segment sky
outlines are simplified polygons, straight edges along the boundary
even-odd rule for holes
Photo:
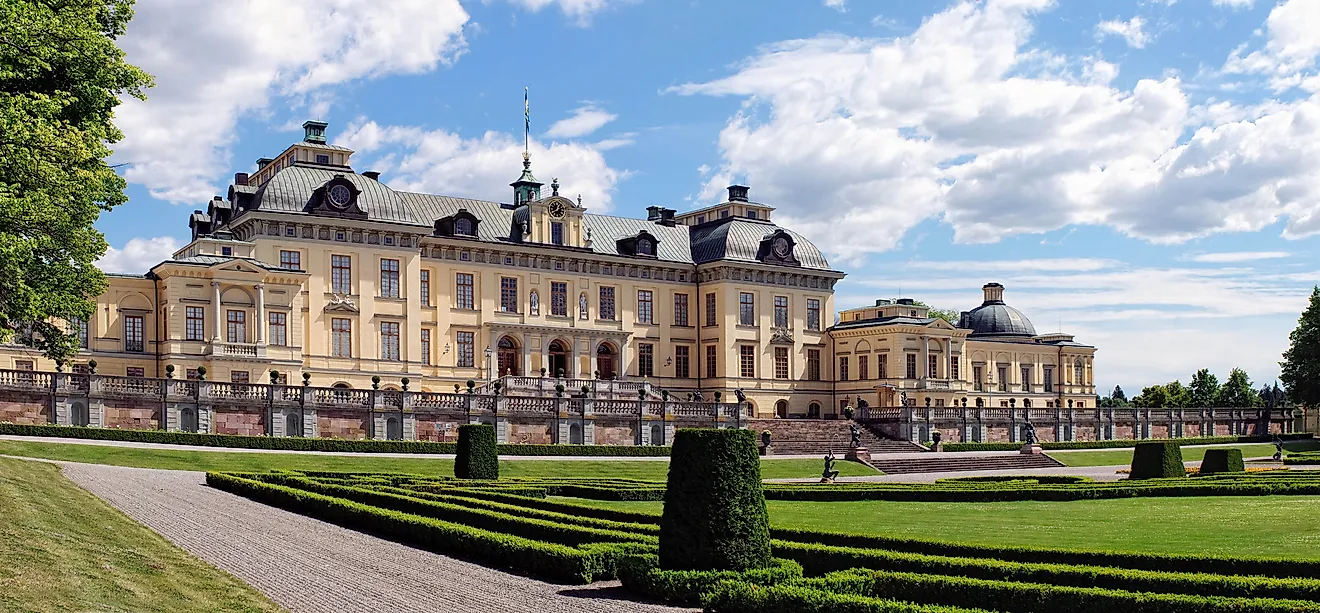
[[[121,48],[157,80],[146,101],[126,100],[114,119],[125,135],[112,156],[128,182],[129,202],[98,221],[112,247],[100,264],[108,271],[141,273],[188,242],[187,214],[226,190],[231,178],[298,141],[304,119],[327,120],[329,141],[354,148],[354,170],[375,170],[395,189],[508,201],[522,161],[524,87],[530,92],[533,169],[594,212],[643,217],[650,204],[688,210],[719,202],[730,182],[750,185],[752,200],[775,206],[773,221],[807,235],[847,277],[835,287],[839,310],[902,295],[955,311],[977,307],[984,282],[1003,283],[1007,302],[1025,312],[1040,333],[1063,331],[1099,348],[1094,366],[1099,390],[1121,385],[1130,393],[1208,368],[1224,380],[1232,367],[1243,367],[1259,385],[1277,378],[1278,361],[1320,272],[1320,0],[817,0],[738,2],[631,0],[140,0]]]

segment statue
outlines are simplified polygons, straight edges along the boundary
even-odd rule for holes
[[[582,292],[579,299],[579,318],[582,320],[588,320],[588,300],[586,294]]]
[[[735,389],[735,395],[739,403],[741,404],[746,402],[746,397],[744,391],[740,388]]]
[[[537,291],[533,290],[530,294],[530,314],[534,316],[539,315],[539,295]]]
[[[771,442],[772,434],[770,430],[764,430],[761,435],[761,442],[763,447],[767,448],[771,446]]]
[[[908,397],[905,391],[901,391],[900,394],[900,406],[904,406],[904,407],[908,406]]]
[[[1282,461],[1284,445],[1282,439],[1276,434],[1274,437],[1273,444],[1276,448],[1276,452],[1273,457],[1273,461]]]
[[[942,438],[942,432],[936,430],[931,432],[932,442],[932,450],[940,450],[940,446]]]
[[[833,469],[835,458],[830,450],[824,458],[824,469],[822,473],[822,482],[832,482],[838,476],[839,471]]]
[[[1029,422],[1027,422],[1024,427],[1024,436],[1026,445],[1035,445],[1037,442],[1036,433],[1034,425]]]
[[[861,447],[861,435],[860,431],[855,424],[849,423],[850,435],[850,446],[854,449]]]

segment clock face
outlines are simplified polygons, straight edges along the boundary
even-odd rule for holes
[[[548,211],[551,216],[557,218],[563,217],[564,213],[564,206],[562,202],[556,201],[550,203]]]
[[[342,208],[346,207],[349,203],[353,194],[347,186],[341,184],[332,186],[329,191],[328,196],[331,204],[337,207]]]

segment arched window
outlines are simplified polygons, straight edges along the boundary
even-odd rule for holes
[[[782,419],[788,417],[788,404],[786,400],[780,400],[775,403],[776,416]]]
[[[469,236],[473,234],[472,222],[466,218],[460,217],[454,221],[454,234],[459,235],[464,235]]]
[[[602,343],[598,346],[596,358],[598,375],[600,379],[613,379],[616,375],[616,366],[615,352],[612,346],[607,343]]]
[[[820,414],[821,408],[820,404],[816,402],[809,403],[808,412],[808,419],[820,419]]]
[[[198,429],[198,423],[197,414],[194,409],[189,407],[181,410],[180,415],[180,430],[187,432],[196,432]],[[75,404],[75,409],[80,405]]]
[[[515,342],[508,336],[502,336],[497,344],[497,362],[498,374],[502,376],[507,375],[516,376],[520,375],[521,361],[520,352]]]
[[[650,239],[643,238],[638,240],[637,245],[637,253],[640,255],[653,255],[653,248]]]

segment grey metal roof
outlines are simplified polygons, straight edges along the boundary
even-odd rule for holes
[[[343,172],[298,166],[280,170],[259,189],[255,209],[267,211],[302,213],[315,190],[336,176],[341,174],[360,191],[357,202],[358,206],[366,211],[370,220],[413,225],[431,226],[434,218],[419,217],[413,208],[404,205],[393,190],[375,180],[349,171]]]
[[[153,270],[161,265],[168,264],[176,264],[206,266],[211,266],[226,263],[232,261],[242,261],[262,268],[268,270],[293,270],[270,265],[255,259],[242,257],[207,255],[198,255],[186,257],[166,260],[157,265],[152,268]]]
[[[596,253],[618,255],[617,241],[624,238],[634,237],[644,230],[654,236],[657,242],[656,257],[660,260],[685,263],[693,263],[689,232],[689,226],[668,226],[645,220],[605,215],[585,214],[584,225],[592,230],[592,251]]]
[[[906,316],[892,316],[888,317],[881,317],[841,322],[830,329],[847,329],[887,325],[906,325],[925,326],[934,322],[937,318],[930,317],[924,318],[917,318]]]
[[[757,262],[758,251],[764,238],[778,230],[784,230],[795,242],[794,255],[803,268],[830,270],[829,263],[819,249],[803,236],[786,228],[782,228],[768,221],[739,218],[727,218],[711,223],[692,227],[691,249],[695,263],[701,263],[718,260],[728,260],[748,262]]]
[[[1034,326],[1026,316],[1018,310],[999,301],[987,301],[981,306],[965,314],[960,320],[958,327],[972,330],[971,337],[992,336],[1006,336],[1035,337],[1036,333]]]

